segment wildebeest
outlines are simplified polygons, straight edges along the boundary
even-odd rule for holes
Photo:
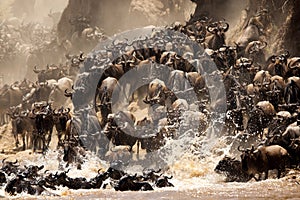
[[[22,149],[24,150],[27,148],[25,147],[30,148],[32,144],[32,134],[34,127],[34,120],[30,118],[32,114],[29,112],[24,111],[22,112],[14,112],[10,114],[10,116],[12,119],[11,124],[12,122],[12,132],[14,136],[16,143],[16,147],[18,147],[19,143],[19,135],[21,135],[23,143]]]
[[[171,177],[165,176],[160,176],[155,182],[155,186],[159,188],[164,187],[174,187],[174,185],[167,180],[172,179],[172,175]]]
[[[33,109],[32,114],[33,112],[33,117],[31,118],[35,119],[35,126],[33,132],[33,147],[34,151],[38,148],[38,144],[40,144],[40,148],[42,148],[43,152],[47,149],[51,140],[54,124],[53,115],[53,111],[50,105],[48,103],[47,105],[42,107],[41,110],[39,110]]]
[[[293,76],[293,77],[288,78],[287,82],[285,86],[284,93],[284,97],[285,103],[290,104],[295,104],[299,103],[300,97],[300,78],[298,77]]]
[[[0,185],[4,184],[5,182],[6,184],[7,179],[6,181],[6,176],[4,172],[0,171]]]
[[[52,90],[52,89],[48,82],[35,82],[37,83],[33,85],[33,87],[30,92],[25,95],[22,100],[27,103],[30,104],[34,103],[35,102],[47,101],[46,102],[49,100],[49,96]]]
[[[95,96],[95,104],[96,112],[100,111],[99,112],[100,116],[99,117],[100,123],[102,127],[107,123],[107,119],[108,115],[109,114],[113,111],[111,111],[111,106],[112,102],[111,101],[112,95],[114,91],[115,90],[119,89],[119,85],[117,79],[112,77],[108,77],[102,81],[100,86],[97,89]],[[96,103],[99,102],[98,104]]]
[[[250,59],[256,64],[261,65],[265,63],[265,54],[263,50],[267,45],[267,43],[263,41],[251,41],[247,46],[245,50],[245,57],[249,58]]]
[[[237,76],[240,83],[245,83],[250,84],[253,79],[255,74],[251,73],[253,68],[254,68],[253,63],[253,61],[247,58],[242,57],[237,60],[233,68],[234,72],[233,73]]]
[[[152,186],[147,182],[140,182],[136,180],[136,174],[135,176],[129,175],[124,175],[119,181],[117,185],[116,187],[115,185],[115,190],[118,191],[126,191],[130,190],[135,191],[140,191],[138,190],[144,191],[149,190],[153,190]]]
[[[290,161],[290,156],[287,151],[287,150],[282,147],[278,145],[272,145],[270,146],[260,146],[256,149],[254,149],[253,145],[251,149],[241,150],[239,147],[238,150],[243,152],[242,153],[241,157],[242,163],[242,169],[247,172],[250,176],[255,178],[257,180],[261,180],[262,173],[265,173],[265,177],[263,178],[267,179],[268,177],[268,171],[270,170],[277,169],[277,178],[281,178],[281,173],[285,171],[286,167],[289,165]],[[254,176],[257,174],[259,175],[258,179]]]
[[[229,24],[228,23],[223,21],[218,21],[220,22],[215,22],[207,26],[207,31],[212,34],[212,35],[211,39],[210,37],[207,43],[208,44],[208,48],[215,50],[216,50],[225,45],[225,31],[226,33],[229,28]]]
[[[300,129],[296,122],[293,123],[288,125],[287,124],[283,124],[283,125],[277,127],[277,129],[273,130],[269,137],[267,141],[269,145],[279,145],[286,149],[289,153],[292,158],[291,163],[293,165],[298,165],[300,160],[300,157],[293,147],[292,143],[296,140],[298,140],[300,136]]]
[[[169,108],[172,104],[177,98],[175,94],[168,88],[166,86],[164,82],[158,79],[154,79],[153,81],[149,83],[148,92],[148,93],[144,101],[145,103],[150,104],[156,104],[165,105]]]
[[[67,122],[70,118],[71,120],[70,110],[69,108],[65,109],[62,106],[60,109],[56,110],[54,108],[53,113],[53,118],[55,127],[57,132],[58,140],[58,145],[60,145],[62,141],[62,137],[64,134],[64,139],[66,139],[66,128]]]
[[[50,79],[54,79],[57,80],[65,76],[65,74],[64,70],[57,66],[47,66],[47,69],[42,69],[44,70],[39,69],[35,66],[33,70],[37,75],[38,73],[38,81],[40,82],[44,82]]]
[[[0,92],[0,124],[3,124],[8,122],[6,118],[6,113],[10,107],[20,105],[18,104],[22,103],[22,98],[23,94],[21,89],[18,87],[13,86],[15,85],[8,86],[7,84],[7,87],[3,87]]]
[[[288,51],[286,53],[279,55],[272,55],[268,60],[270,63],[267,68],[271,75],[278,75],[285,78],[286,77],[287,69],[287,60],[290,55]]]
[[[292,57],[288,59],[287,69],[286,76],[287,77],[295,76],[299,76],[300,72],[300,57]]]
[[[18,171],[18,167],[20,166],[18,162],[18,160],[14,161],[15,162],[9,161],[7,161],[5,157],[2,161],[2,164],[1,171],[5,172],[9,177],[12,174],[16,174]]]
[[[62,106],[68,106],[69,102],[69,98],[65,97],[64,94],[65,90],[71,88],[73,84],[73,82],[70,78],[64,77],[57,80],[57,84],[54,84],[54,86],[49,94],[49,101],[53,103],[52,104],[53,109],[59,108]]]
[[[259,101],[255,106],[250,112],[249,114],[249,118],[247,126],[247,132],[252,135],[260,135],[261,140],[263,137],[263,129],[267,127],[271,121],[274,116],[275,116],[276,112],[273,105],[270,102],[266,101]]]
[[[137,137],[135,135],[134,122],[135,124],[135,118],[130,112],[126,111],[121,111],[115,114],[111,114],[108,118],[108,122],[104,128],[104,132],[107,137],[113,144],[117,146],[120,145],[127,145],[130,147],[129,150],[131,153],[133,147],[137,141]]]
[[[248,22],[246,27],[243,30],[242,34],[238,39],[236,42],[240,49],[240,56],[242,56],[244,55],[245,49],[250,42],[259,40],[261,35],[265,34],[263,33],[264,23],[262,19],[265,15],[263,12],[258,14],[257,15],[250,18]]]
[[[243,170],[241,161],[237,160],[237,159],[226,156],[221,160],[220,160],[214,170],[214,171],[218,173],[223,174],[226,176],[226,181],[229,182],[246,182],[250,180],[251,178],[248,174],[248,173]]]

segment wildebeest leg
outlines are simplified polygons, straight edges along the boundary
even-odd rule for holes
[[[133,146],[130,146],[128,151],[132,153],[132,150]]]
[[[276,169],[278,170],[277,175],[278,180],[281,176],[281,169]]]
[[[34,136],[33,141],[33,152],[37,151],[36,150],[37,144],[37,138],[38,137]]]
[[[18,136],[18,134],[17,132],[14,136],[15,138],[16,143],[15,144],[17,148],[19,144]]]
[[[4,123],[4,116],[1,112],[0,114],[0,125],[3,125]]]
[[[266,170],[265,173],[265,180],[269,179],[268,178],[268,170]]]
[[[29,132],[26,131],[25,135],[26,139],[26,146],[28,150],[30,148],[29,137]]]
[[[22,135],[23,145],[23,150],[24,152],[26,148],[25,137],[25,133],[23,131]]]
[[[42,144],[42,141],[41,136],[38,136],[37,141],[37,148],[35,149],[41,150],[42,146],[41,142]]]
[[[26,136],[26,141],[27,147],[28,149],[32,148],[33,142],[33,137],[32,132],[31,134],[28,130]]]
[[[51,140],[52,134],[53,129],[52,129],[48,131],[50,132],[49,133],[47,139],[47,148],[49,145]]]
[[[252,174],[251,176],[250,174],[250,177],[255,179],[255,181],[260,181],[261,179],[261,174],[259,174],[258,178],[254,177],[256,176]]]
[[[139,151],[140,145],[140,141],[137,141],[137,160],[139,160]]]
[[[61,142],[62,132],[63,131],[57,131],[58,141],[58,146],[59,146]]]
[[[47,140],[46,142],[46,136],[44,133],[41,139],[42,139],[41,143],[42,141],[42,153],[44,154],[48,147],[46,144]]]

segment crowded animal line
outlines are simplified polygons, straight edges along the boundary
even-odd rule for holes
[[[267,42],[270,36],[268,30],[272,25],[268,10],[262,9],[251,15],[240,36],[231,44],[227,44],[226,35],[230,29],[230,23],[225,20],[216,20],[208,16],[191,16],[191,20],[184,24],[177,22],[164,28],[150,27],[139,29],[150,30],[150,35],[144,35],[131,39],[105,36],[98,27],[90,27],[88,18],[80,17],[69,21],[78,28],[71,41],[66,40],[59,44],[44,44],[58,49],[45,53],[59,60],[60,64],[53,64],[45,58],[44,63],[36,62],[37,53],[31,52],[25,63],[36,81],[27,78],[3,85],[0,91],[0,123],[4,131],[9,132],[15,148],[1,150],[5,156],[22,152],[46,156],[56,151],[58,166],[55,170],[44,169],[44,164],[28,165],[4,158],[0,170],[0,186],[8,196],[20,194],[59,196],[56,191],[64,187],[74,190],[83,189],[113,189],[117,191],[143,191],[176,186],[172,181],[176,174],[171,177],[173,165],[179,157],[191,156],[197,160],[203,160],[208,155],[217,157],[219,162],[214,164],[214,171],[226,177],[225,182],[247,182],[264,180],[273,177],[269,170],[276,170],[278,179],[299,168],[300,160],[300,57],[291,54],[287,48],[267,57],[271,47]],[[106,168],[98,167],[96,176],[87,178],[83,176],[72,177],[68,175],[70,169],[83,170],[92,155],[106,163]],[[0,37],[5,45],[9,45],[7,36],[13,28],[4,21],[1,27]],[[82,43],[88,43],[83,50],[101,43],[90,53],[79,52],[71,54],[71,48],[79,49]],[[185,146],[185,151],[168,160],[171,146]],[[215,145],[221,140],[225,141],[226,148],[213,152],[211,145]],[[0,61],[4,61],[11,47],[7,46],[0,53]],[[34,35],[36,41],[45,35],[41,33]],[[31,25],[36,31],[44,28]],[[203,149],[208,149],[211,154],[205,154]],[[125,78],[132,72],[134,78]],[[28,27],[22,23],[21,29]]]

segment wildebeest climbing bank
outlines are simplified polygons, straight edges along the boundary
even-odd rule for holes
[[[45,0],[43,4],[36,0],[24,1],[14,0],[0,2],[0,197],[13,197],[78,198],[119,199],[123,198],[156,199],[164,198],[171,199],[269,198],[280,199],[295,198],[299,197],[300,133],[300,74],[299,1],[283,0],[275,1],[193,0],[189,1],[175,0],[128,0],[124,1],[110,0],[75,0],[53,1]]]

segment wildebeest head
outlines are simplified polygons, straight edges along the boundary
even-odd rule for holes
[[[207,27],[207,31],[213,34],[219,34],[219,35],[224,33],[228,31],[229,27],[229,24],[227,22],[223,21],[218,21],[220,22],[214,22],[208,25]]]
[[[288,69],[286,76],[289,77],[294,76],[298,76],[300,73],[300,57],[293,57],[289,59],[288,60],[287,71]]]
[[[273,75],[278,75],[284,77],[287,71],[287,60],[290,55],[288,51],[286,53],[279,55],[273,55],[267,60],[270,62],[271,62],[268,67],[268,69],[271,73]]]
[[[236,160],[233,158],[231,158],[227,156],[225,156],[222,160],[221,159],[215,168],[214,171],[218,173],[226,172],[227,171],[231,169],[232,167],[232,161]]]
[[[265,48],[267,45],[267,43],[263,41],[253,41],[251,42],[250,42],[246,48],[245,52],[250,55],[257,54],[255,53],[261,52],[261,50]]]
[[[209,42],[208,40],[208,47],[211,49],[217,50],[225,44],[225,35],[224,33],[229,29],[229,25],[228,23],[223,21],[218,21],[220,22],[215,22],[207,26],[207,31],[212,34],[213,34],[213,36]]]
[[[230,182],[234,181],[239,182],[244,182],[249,180],[250,178],[250,176],[242,169],[242,165],[241,161],[237,160],[237,159],[226,156],[221,160],[220,160],[214,170],[216,173],[223,174],[226,176],[226,181]]]
[[[5,172],[6,174],[11,175],[9,174],[14,173],[16,172],[18,167],[19,167],[18,160],[17,160],[14,162],[10,161],[6,161],[6,158],[2,160],[2,165],[1,170]]]
[[[249,148],[247,149],[241,149],[240,145],[238,148],[238,150],[242,152],[241,156],[242,168],[244,171],[248,171],[249,169],[249,163],[250,163],[254,160],[256,160],[256,157],[254,153],[255,150],[253,145],[250,150]]]
[[[242,82],[243,81],[250,83],[252,78],[251,77],[249,72],[252,71],[249,69],[253,68],[253,62],[252,60],[247,58],[241,57],[236,62],[234,66],[234,68],[236,72],[239,76]]]
[[[259,87],[260,89],[266,87],[268,87],[270,85],[271,81],[271,76],[269,72],[267,71],[262,70],[258,71],[255,75],[255,76],[253,80],[253,85]]]

